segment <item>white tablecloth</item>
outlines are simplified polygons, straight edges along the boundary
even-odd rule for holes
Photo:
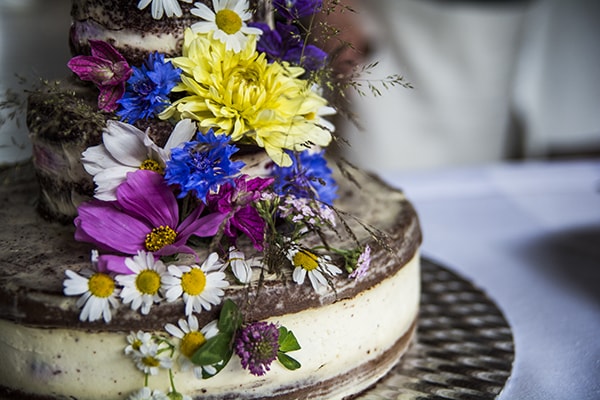
[[[575,400],[600,399],[600,160],[570,162],[537,162],[515,163],[439,171],[386,173],[381,176],[392,185],[403,189],[419,213],[424,233],[423,254],[464,276],[487,293],[504,313],[513,331],[515,346],[515,361],[512,374],[499,399],[570,399]]]

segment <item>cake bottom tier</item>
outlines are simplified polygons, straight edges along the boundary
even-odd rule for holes
[[[196,379],[191,371],[184,371],[175,366],[173,372],[178,391],[197,399],[346,399],[365,390],[389,372],[409,346],[415,330],[420,294],[420,267],[418,253],[395,274],[350,299],[344,299],[331,304],[273,318],[268,321],[285,326],[294,332],[299,342],[304,344],[302,351],[292,354],[303,366],[299,369],[290,372],[275,362],[268,373],[261,377],[251,375],[237,363],[229,363],[225,369],[210,379]],[[26,326],[0,319],[0,350],[3,360],[0,364],[0,398],[13,399],[61,399],[98,400],[124,398],[144,386],[144,376],[124,353],[128,332],[108,332],[61,328],[49,328]],[[148,386],[166,392],[169,386],[169,376],[165,371],[149,377]]]

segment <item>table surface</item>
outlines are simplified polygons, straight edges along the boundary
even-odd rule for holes
[[[564,162],[524,162],[418,172],[382,172],[381,177],[392,185],[403,189],[418,211],[424,233],[423,254],[467,278],[490,296],[505,315],[513,331],[515,347],[515,359],[512,375],[498,399],[600,399],[600,226],[600,159]]]

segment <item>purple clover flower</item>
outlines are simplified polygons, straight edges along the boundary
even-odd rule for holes
[[[186,142],[183,147],[174,148],[171,152],[171,159],[166,163],[165,178],[170,185],[177,185],[180,189],[179,199],[191,192],[200,200],[205,202],[210,191],[217,191],[221,185],[234,182],[234,176],[238,175],[241,169],[245,164],[240,161],[232,161],[231,156],[238,151],[237,147],[230,144],[230,138],[226,135],[215,135],[211,128],[206,134],[199,132],[195,141]]]
[[[257,44],[257,50],[266,54],[268,62],[281,61],[286,61],[296,65],[300,65],[308,71],[314,71],[324,67],[326,63],[327,53],[313,45],[305,44],[298,28],[294,25],[277,22],[276,27],[272,30],[266,23],[257,22],[249,24],[264,31]]]
[[[169,94],[173,88],[180,81],[181,69],[174,67],[171,62],[165,62],[164,55],[155,52],[150,54],[141,68],[133,67],[133,74],[126,83],[126,90],[122,98],[117,102],[122,107],[117,113],[122,121],[126,121],[132,124],[141,119],[147,119],[153,117],[162,111],[170,104]]]
[[[261,376],[270,370],[270,365],[277,357],[279,349],[279,331],[276,324],[259,321],[250,324],[243,328],[239,331],[234,343],[234,350],[241,360],[242,367],[249,370],[254,376]]]
[[[327,166],[327,162],[324,156],[324,151],[316,152],[307,150],[296,154],[296,156],[292,156],[293,164],[288,167],[282,167],[275,165],[272,174],[275,178],[274,185],[275,192],[280,195],[291,195],[300,198],[317,199],[330,206],[337,197],[337,186],[333,178],[331,169]]]
[[[316,13],[322,9],[322,0],[273,0],[273,6],[278,14],[280,16],[288,21],[297,20],[301,18],[309,16]]]
[[[124,255],[135,255],[141,250],[151,252],[157,256],[165,256],[180,253],[196,254],[187,244],[188,239],[193,235],[204,237],[212,236],[216,234],[224,218],[222,214],[214,213],[201,216],[204,209],[202,205],[194,209],[184,220],[180,221],[179,209],[175,196],[160,174],[145,170],[138,170],[127,175],[127,180],[116,189],[116,201],[106,202],[95,200],[81,204],[74,222],[76,227],[75,240],[94,244],[100,250],[118,254],[100,256],[99,262],[106,270],[122,273],[130,273],[124,263]]]
[[[207,203],[210,209],[227,217],[224,223],[224,234],[229,237],[235,239],[239,230],[248,236],[257,250],[262,251],[266,226],[265,222],[261,217],[257,210],[253,207],[253,203],[260,198],[265,189],[274,182],[272,178],[267,179],[258,177],[251,179],[248,176],[244,175],[236,178],[234,182],[228,182],[221,186],[218,192],[207,196]]]
[[[97,86],[100,91],[98,99],[98,106],[100,110],[107,112],[114,112],[117,108],[117,102],[123,95],[125,91],[126,82],[132,74],[132,70],[124,57],[112,46],[106,42],[95,40],[89,40],[91,51],[91,56],[86,56],[82,55],[74,57],[67,63],[68,67],[84,81],[91,81]]]

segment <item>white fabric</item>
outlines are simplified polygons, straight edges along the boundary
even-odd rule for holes
[[[486,292],[504,313],[512,329],[516,350],[512,374],[499,400],[597,399],[600,392],[600,343],[598,336],[600,321],[600,159],[590,161],[551,163],[535,162],[498,164],[481,167],[453,168],[441,171],[390,172],[382,176],[393,185],[402,188],[418,210],[424,234],[423,255],[461,274]]]
[[[527,22],[515,85],[515,108],[524,125],[526,134],[525,151],[527,156],[542,156],[554,150],[581,151],[588,147],[600,149],[600,81],[597,77],[600,70],[600,2],[584,0],[545,0],[536,2],[527,15]]]
[[[517,134],[524,135],[524,156],[545,156],[551,149],[571,151],[590,145],[600,148],[600,79],[596,79],[600,66],[598,47],[600,36],[600,2],[548,0],[505,2],[405,0],[378,0],[359,3],[371,17],[378,32],[378,47],[371,60],[381,62],[368,78],[375,79],[398,72],[414,85],[414,90],[399,88],[384,91],[381,97],[354,96],[354,109],[367,130],[363,133],[348,123],[338,130],[347,134],[352,146],[346,149],[346,156],[359,165],[377,171],[393,168],[415,169],[474,164],[505,159]],[[513,131],[512,119],[516,112],[525,132]]]
[[[509,117],[509,100],[521,29],[526,6],[519,4],[501,5],[473,2],[453,2],[413,0],[379,0],[369,2],[361,12],[371,12],[373,21],[378,25],[377,47],[371,59],[380,63],[368,78],[375,80],[397,72],[403,76],[415,89],[396,88],[383,91],[382,96],[355,96],[353,100],[355,112],[367,130],[363,132],[348,124],[338,130],[348,134],[351,144],[347,151],[348,157],[357,164],[378,171],[396,167],[419,168],[475,163],[500,159],[504,156]]]

